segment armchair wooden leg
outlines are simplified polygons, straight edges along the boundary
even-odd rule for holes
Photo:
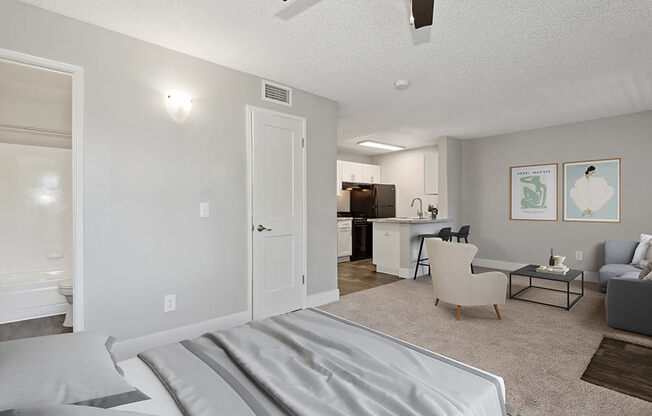
[[[499,320],[502,320],[499,310],[498,305],[496,304],[494,304],[495,311]]]
[[[438,306],[439,298],[436,298],[435,306]]]
[[[458,305],[457,308],[457,320],[460,320],[461,314],[461,305]]]

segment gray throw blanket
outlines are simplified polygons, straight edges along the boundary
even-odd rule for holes
[[[419,415],[460,415],[493,416],[506,414],[500,383],[495,378],[457,362],[317,310],[304,310],[255,322],[229,330],[214,332],[194,340],[148,351],[140,355],[158,375],[174,396],[183,412],[189,416],[240,415]]]

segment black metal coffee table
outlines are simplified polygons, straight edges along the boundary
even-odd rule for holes
[[[538,265],[529,265],[510,273],[509,278],[509,298],[528,302],[551,306],[567,310],[570,310],[584,295],[584,272],[581,270],[570,269],[565,275],[558,275],[550,273],[545,273],[537,272]],[[567,301],[567,305],[563,306],[515,297],[532,288],[535,288],[566,293]],[[562,290],[533,285],[532,278],[566,283],[566,290]],[[529,277],[529,286],[525,287],[512,295],[512,276],[515,275]],[[570,291],[570,282],[576,279],[579,276],[581,276],[581,293]],[[570,297],[571,294],[579,296],[571,302]]]

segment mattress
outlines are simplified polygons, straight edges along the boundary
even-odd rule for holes
[[[153,371],[140,358],[133,358],[119,363],[125,373],[125,377],[135,386],[146,394],[152,398],[150,400],[117,407],[116,410],[123,410],[136,411],[147,414],[172,416],[183,415],[176,403],[175,399],[168,391],[165,385]],[[465,368],[471,371],[481,373],[495,382],[495,384],[500,385],[500,390],[504,404],[505,392],[505,388],[503,379],[497,376],[456,361],[447,358],[435,353],[431,354],[440,356],[451,362],[454,362],[456,366]],[[218,388],[231,389],[230,385],[225,383]],[[215,392],[216,397],[222,394],[219,392]]]

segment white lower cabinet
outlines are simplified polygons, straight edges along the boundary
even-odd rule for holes
[[[338,259],[343,259],[346,261],[352,254],[352,220],[342,220],[338,222]]]

